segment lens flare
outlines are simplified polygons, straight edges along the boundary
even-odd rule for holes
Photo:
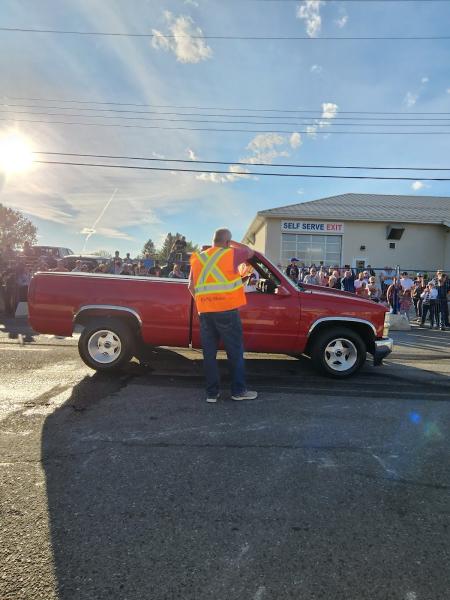
[[[3,171],[6,175],[25,172],[31,168],[33,161],[33,154],[30,142],[23,136],[16,134],[7,134],[9,135],[0,136],[0,171]]]

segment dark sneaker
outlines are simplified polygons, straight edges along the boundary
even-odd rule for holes
[[[254,391],[247,390],[239,394],[231,396],[233,400],[237,401],[244,400],[253,400],[257,398],[259,394],[255,391]]]
[[[220,396],[220,394],[216,394],[218,395],[211,395],[207,396],[206,401],[208,403],[216,403],[218,400]]]

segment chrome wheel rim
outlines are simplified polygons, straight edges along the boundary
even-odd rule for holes
[[[339,372],[347,371],[353,367],[357,361],[358,353],[356,346],[353,342],[345,338],[337,338],[330,340],[325,349],[324,354],[325,361],[329,369]]]
[[[94,361],[103,364],[113,363],[119,356],[121,352],[121,347],[122,347],[120,339],[116,333],[110,330],[99,330],[92,334],[88,342],[88,351],[89,355]]]

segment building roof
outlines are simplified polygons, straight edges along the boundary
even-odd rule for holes
[[[328,220],[387,222],[441,224],[450,227],[450,197],[423,196],[411,195],[388,195],[350,193],[259,211],[250,226],[244,238],[246,238],[259,229],[264,219],[271,218],[302,219],[323,219]]]
[[[258,212],[259,215],[269,217],[321,218],[330,219],[376,221],[401,221],[439,224],[450,220],[450,197],[418,196],[414,195],[410,196],[349,193],[306,202],[280,207]]]

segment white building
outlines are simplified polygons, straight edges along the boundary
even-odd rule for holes
[[[362,267],[369,265],[375,268],[399,265],[401,269],[431,271],[441,268],[450,272],[450,197],[378,195],[374,194],[344,194],[326,198],[260,211],[252,221],[243,239],[244,243],[263,253],[276,264],[287,265],[291,257],[296,257],[307,266],[316,264]]]

